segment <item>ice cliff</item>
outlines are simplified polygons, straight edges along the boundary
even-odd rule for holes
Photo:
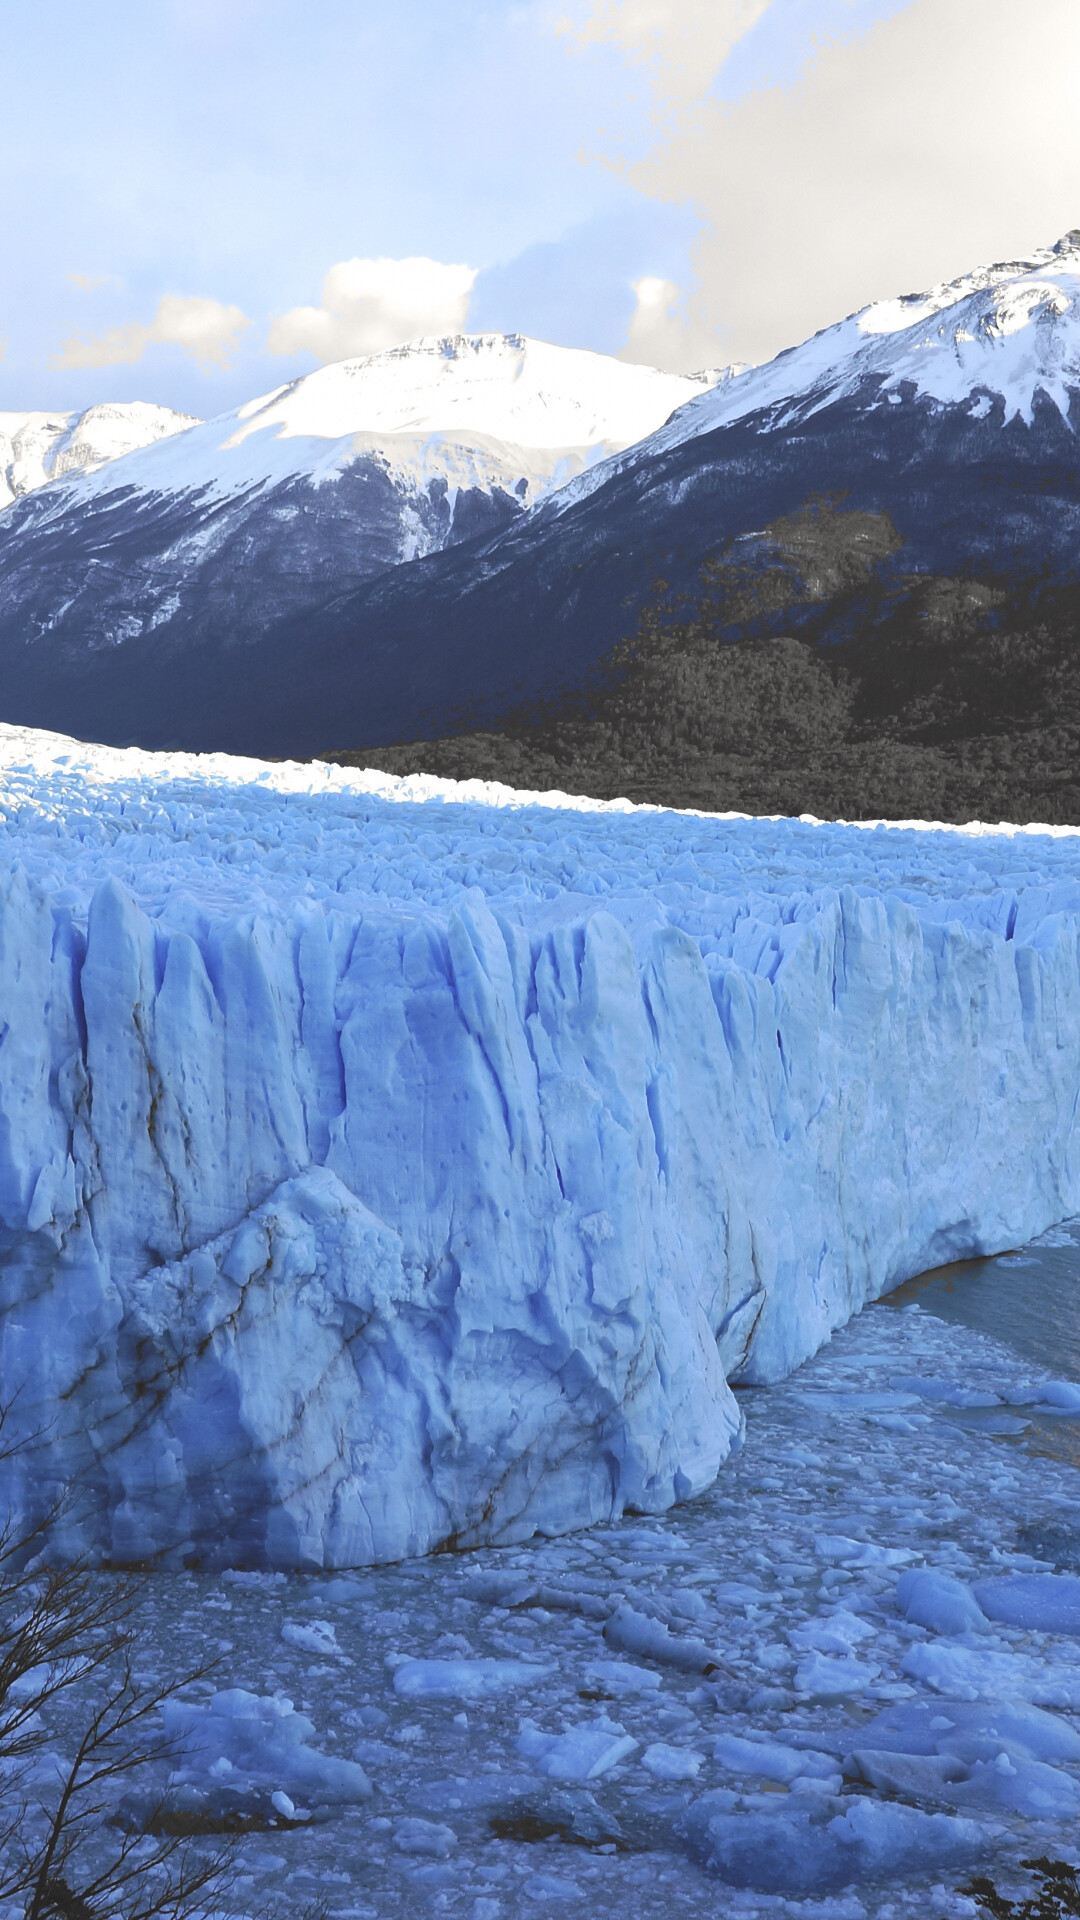
[[[32,1441],[4,1470],[28,1503],[73,1485],[69,1539],[118,1561],[343,1566],[569,1528],[632,1509],[655,1513],[710,1483],[737,1437],[740,1417],[726,1378],[763,1383],[788,1373],[860,1305],[925,1266],[1009,1245],[1080,1209],[1080,897],[1075,836],[838,827],[542,803],[491,790],[295,766],[112,751],[0,728],[0,1233],[0,1375],[11,1431]]]

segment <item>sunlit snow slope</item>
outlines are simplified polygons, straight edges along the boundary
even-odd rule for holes
[[[0,412],[0,509],[51,481],[88,474],[106,463],[200,424],[192,417],[148,402],[101,403],[78,413]]]
[[[980,267],[926,291],[877,302],[693,400],[631,457],[645,459],[754,414],[762,431],[775,431],[839,401],[857,399],[899,405],[905,396],[968,409],[976,420],[995,412],[1003,425],[1016,417],[1031,425],[1037,396],[1044,396],[1067,421],[1080,384],[1080,229],[1020,260]],[[564,506],[604,476],[597,474],[567,492],[560,504]]]
[[[1075,837],[853,828],[656,813],[300,766],[122,753],[4,728],[0,740],[6,877],[0,919],[0,1214],[3,1242],[0,1378],[32,1453],[7,1467],[39,1502],[60,1482],[85,1493],[73,1535],[119,1560],[188,1559],[279,1565],[353,1564],[579,1525],[630,1509],[658,1511],[709,1483],[734,1441],[739,1417],[724,1376],[770,1381],[789,1371],[865,1300],[928,1265],[1013,1244],[1080,1206],[1074,1094],[1080,1072],[1080,903]]]

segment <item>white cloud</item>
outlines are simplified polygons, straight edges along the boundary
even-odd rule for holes
[[[323,281],[321,306],[297,307],[274,319],[268,337],[268,352],[285,355],[306,349],[323,364],[376,352],[422,336],[461,332],[466,326],[470,295],[479,270],[460,264],[445,264],[423,257],[353,259],[333,265]]]
[[[240,333],[251,324],[240,309],[206,297],[166,295],[160,300],[154,319],[147,325],[134,322],[108,330],[105,334],[85,336],[73,335],[64,341],[51,363],[58,368],[83,368],[138,363],[151,345],[176,345],[204,367],[225,366],[238,347]]]
[[[686,49],[704,29],[696,4],[668,0],[593,0],[591,22],[580,32],[621,45],[627,59],[646,60],[661,134],[644,160],[614,163],[650,197],[695,205],[703,221],[694,256],[698,285],[664,330],[665,365],[683,370],[728,359],[763,359],[870,300],[949,279],[974,264],[1011,257],[1057,238],[1080,219],[1080,157],[1076,105],[1080,92],[1080,9],[1074,0],[1028,0],[1020,32],[1015,0],[913,0],[857,37],[819,46],[795,86],[767,86],[730,102],[709,96],[709,60],[703,61],[694,98],[685,94]],[[735,7],[718,0],[717,12],[735,19]]]
[[[618,357],[631,363],[655,366],[669,364],[673,352],[677,354],[681,346],[683,322],[676,310],[681,291],[674,281],[655,276],[645,276],[632,283],[637,305],[631,320],[625,345]]]
[[[772,0],[591,0],[586,18],[560,23],[560,28],[579,48],[606,43],[619,48],[628,58],[653,70],[660,96],[666,103],[696,97],[706,90],[732,49],[766,12]]]

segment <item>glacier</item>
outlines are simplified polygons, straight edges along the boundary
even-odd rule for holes
[[[71,1548],[120,1564],[344,1567],[564,1531],[631,1512],[657,1513],[709,1486],[741,1435],[733,1384],[781,1380],[866,1302],[926,1267],[1011,1246],[1080,1208],[1080,882],[1075,831],[851,825],[686,814],[311,765],[107,749],[6,726],[0,729],[0,818],[5,854],[0,920],[0,1389],[17,1450],[2,1463],[8,1498],[38,1512],[68,1488],[62,1524]]]

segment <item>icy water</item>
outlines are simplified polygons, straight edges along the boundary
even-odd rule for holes
[[[1020,1355],[1060,1375],[1080,1381],[1080,1220],[1064,1223],[1021,1250],[990,1258],[957,1263],[916,1277],[889,1296],[887,1305],[901,1307],[913,1301],[938,1318],[977,1330],[1005,1343]]]
[[[244,1901],[325,1902],[331,1920],[518,1920],[562,1912],[659,1920],[674,1916],[806,1915],[808,1920],[944,1920],[976,1911],[961,1889],[974,1871],[1019,1887],[1018,1860],[1072,1850],[1080,1817],[1080,1580],[1080,1474],[1067,1448],[1043,1434],[1075,1435],[1077,1421],[1039,1408],[1048,1372],[1063,1377],[1063,1341],[1022,1358],[1024,1315],[985,1305],[1036,1269],[997,1260],[959,1274],[928,1276],[918,1297],[867,1309],[781,1387],[743,1392],[747,1440],[710,1492],[680,1509],[571,1537],[340,1576],[175,1576],[153,1582],[141,1650],[148,1671],[174,1672],[216,1652],[217,1674],[191,1693],[206,1739],[187,1767],[187,1791],[212,1797],[233,1782],[269,1796],[284,1780],[282,1748],[229,1745],[220,1692],[241,1687],[270,1719],[292,1703],[308,1717],[312,1818],[266,1826],[243,1841]],[[984,1618],[976,1632],[908,1616],[900,1577],[922,1569],[985,1595],[1035,1578],[1036,1606],[1020,1623]],[[1028,1253],[1069,1284],[1067,1235]],[[331,1790],[334,1761],[361,1765],[364,1790]],[[993,1338],[954,1309],[962,1294],[965,1314],[998,1312]]]

